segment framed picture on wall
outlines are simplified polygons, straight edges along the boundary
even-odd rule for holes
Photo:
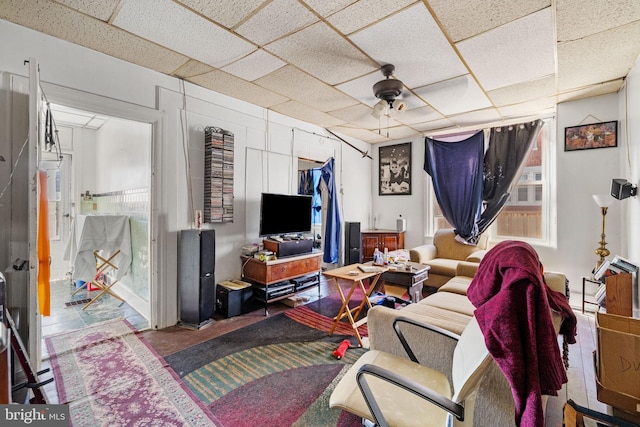
[[[379,195],[411,195],[411,142],[408,143],[379,147],[379,154],[378,158],[379,164]]]
[[[617,121],[610,121],[576,126],[565,128],[565,140],[564,151],[572,151],[597,148],[617,147]]]

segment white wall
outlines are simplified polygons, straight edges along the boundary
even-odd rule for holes
[[[151,126],[127,120],[110,119],[96,132],[95,151],[95,158],[92,164],[96,182],[95,193],[103,193],[143,188],[149,188],[151,179],[150,155],[151,143]]]
[[[251,104],[186,83],[186,115],[183,111],[182,87],[179,80],[0,20],[0,70],[25,77],[29,70],[22,62],[32,56],[39,62],[42,81],[56,87],[55,93],[64,94],[66,89],[72,89],[80,104],[71,106],[109,115],[118,115],[105,110],[102,100],[116,101],[137,108],[159,110],[160,121],[154,131],[153,153],[156,173],[154,184],[153,243],[156,268],[152,273],[156,297],[164,315],[156,323],[159,328],[175,323],[177,312],[176,261],[178,230],[193,227],[193,213],[202,203],[201,187],[202,183],[201,157],[203,128],[209,124],[229,130],[235,134],[234,207],[234,223],[206,225],[216,230],[216,278],[220,280],[240,276],[240,248],[248,241],[257,241],[257,224],[248,223],[246,208],[256,210],[256,201],[247,198],[246,194],[255,194],[254,188],[283,188],[295,193],[295,155],[324,161],[330,155],[336,157],[337,185],[344,219],[365,221],[371,202],[371,159],[362,159],[358,152],[332,137],[327,139],[322,128],[292,119]],[[248,150],[262,150],[272,156],[284,156],[292,166],[284,178],[279,169],[245,170],[245,161]],[[187,151],[193,162],[191,176],[186,173],[183,128],[187,135]],[[367,143],[346,138],[352,144],[363,150],[371,149]],[[4,269],[8,260],[2,259],[0,269]],[[51,102],[63,104],[49,95]],[[79,183],[79,191],[87,190]]]

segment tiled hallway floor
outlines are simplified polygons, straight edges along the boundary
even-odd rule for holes
[[[76,289],[74,283],[69,280],[60,280],[51,282],[51,312],[50,316],[42,317],[42,337],[69,330],[78,329],[99,322],[115,318],[124,318],[132,324],[137,330],[146,330],[149,326],[148,320],[138,313],[130,306],[109,295],[104,295],[84,310],[86,303],[71,305],[66,304],[97,297],[99,291],[88,291],[83,289],[74,296],[71,295]]]

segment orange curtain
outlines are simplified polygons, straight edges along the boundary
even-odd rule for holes
[[[48,210],[47,187],[47,175],[46,171],[39,171],[39,183],[40,187],[39,206],[39,212],[37,220],[37,246],[38,268],[38,299],[40,314],[44,316],[50,316],[50,248],[48,226]]]

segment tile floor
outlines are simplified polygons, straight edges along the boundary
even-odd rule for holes
[[[130,323],[139,330],[146,330],[149,326],[148,321],[125,302],[124,303],[109,295],[104,295],[85,310],[82,309],[86,304],[67,305],[67,304],[95,297],[100,292],[83,289],[74,296],[71,294],[77,289],[71,280],[58,280],[52,282],[50,287],[51,293],[51,316],[42,317],[41,328],[43,338],[50,335],[69,330],[78,329],[99,322],[120,317],[127,319]]]

